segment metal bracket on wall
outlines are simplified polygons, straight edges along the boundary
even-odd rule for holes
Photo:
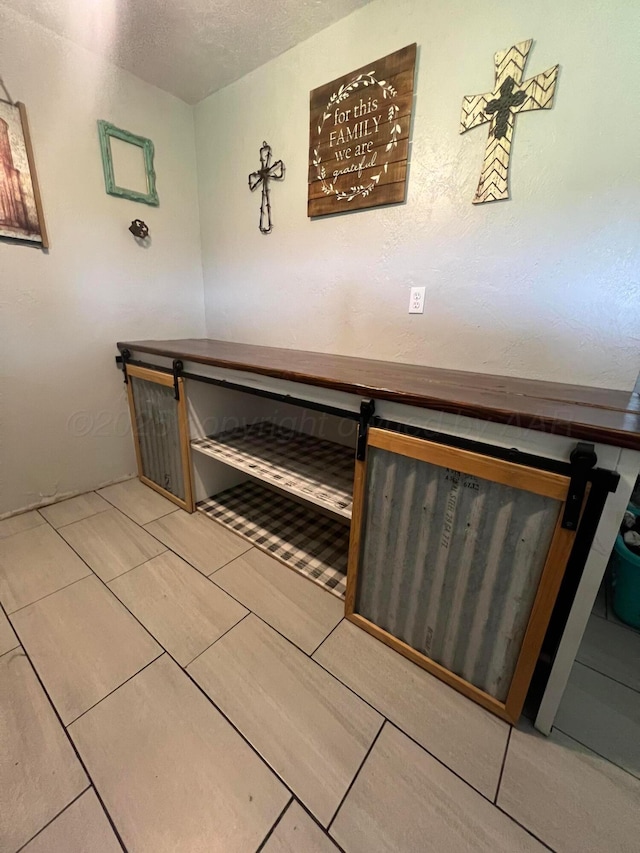
[[[360,405],[360,415],[358,425],[357,447],[356,454],[356,459],[360,461],[365,459],[366,452],[367,436],[369,423],[375,412],[375,404],[373,400],[362,401]]]
[[[127,365],[128,361],[130,360],[131,354],[130,350],[126,349],[121,350],[121,354],[115,357],[116,365],[117,363],[118,368],[122,370],[124,377],[124,384],[128,384]]]
[[[174,359],[172,363],[172,369],[174,384],[174,397],[177,402],[180,398],[179,389],[179,384],[178,380],[183,370],[184,366],[182,360],[178,359]]]
[[[571,478],[561,525],[564,529],[575,530],[577,527],[586,488],[590,473],[597,463],[597,456],[594,449],[594,445],[586,442],[579,442],[571,453],[570,457],[571,469]]]

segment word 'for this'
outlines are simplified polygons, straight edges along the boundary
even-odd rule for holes
[[[332,130],[329,135],[329,147],[342,146],[360,140],[353,149],[350,147],[334,152],[337,161],[349,159],[353,156],[362,156],[370,153],[374,144],[374,140],[362,141],[377,133],[381,119],[380,115],[363,118],[378,109],[378,100],[370,97],[367,102],[361,99],[359,104],[344,110],[336,109],[334,113],[334,126],[341,125],[352,120],[352,115],[357,120],[354,125]]]

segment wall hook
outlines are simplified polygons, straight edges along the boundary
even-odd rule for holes
[[[142,239],[146,239],[149,235],[149,228],[145,222],[139,219],[137,219],[132,221],[129,227],[129,231],[136,237]]]

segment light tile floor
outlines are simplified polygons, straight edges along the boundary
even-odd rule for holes
[[[559,731],[545,739],[524,723],[514,730],[341,618],[337,599],[205,518],[189,516],[135,480],[0,522],[0,848],[3,853],[211,853],[372,853],[578,851],[637,852],[640,780]],[[623,664],[615,671],[616,685],[636,692],[638,671]],[[596,642],[577,665],[593,674],[601,653]]]
[[[611,589],[606,579],[601,588],[586,629],[555,722],[556,728],[613,763],[640,778],[640,632],[620,621],[613,612]]]

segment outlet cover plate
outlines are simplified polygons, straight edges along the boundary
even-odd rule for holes
[[[423,286],[411,287],[409,310],[409,314],[420,314],[424,313],[425,287]]]

